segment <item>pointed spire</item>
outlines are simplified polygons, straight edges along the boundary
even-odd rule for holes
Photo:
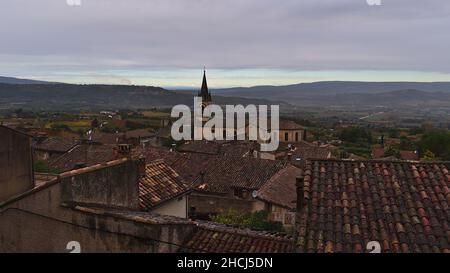
[[[208,90],[206,75],[206,70],[204,67],[204,72],[202,84],[200,94],[199,92],[199,96],[201,96],[203,101],[207,101],[205,102],[211,101],[211,97]]]

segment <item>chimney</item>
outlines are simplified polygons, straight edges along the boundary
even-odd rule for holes
[[[146,158],[144,157],[140,157],[137,162],[138,166],[138,169],[139,175],[141,178],[146,176]]]
[[[119,144],[118,147],[118,151],[120,155],[124,155],[129,156],[130,154],[131,149],[131,145],[129,144]]]
[[[304,204],[304,177],[302,176],[296,178],[297,199],[297,211],[299,211],[303,208]]]

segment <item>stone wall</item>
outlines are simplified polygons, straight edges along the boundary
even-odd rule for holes
[[[197,215],[202,219],[206,218],[212,214],[214,215],[228,211],[229,209],[233,209],[242,212],[253,212],[258,206],[255,204],[259,202],[258,200],[240,199],[229,196],[222,196],[210,195],[198,193],[193,193],[188,196],[188,202],[189,208],[195,207],[195,211]]]
[[[176,252],[181,244],[194,232],[195,226],[188,223],[158,223],[157,221],[143,222],[142,217],[138,216],[127,219],[123,217],[116,217],[106,214],[95,214],[81,211],[61,205],[64,200],[61,195],[62,189],[62,181],[26,195],[19,199],[0,206],[0,252],[70,252],[66,248],[68,242],[75,241],[80,243],[82,252]],[[133,215],[133,211],[128,212]]]
[[[61,179],[63,201],[67,203],[71,202],[119,208],[139,209],[139,170],[136,162],[130,160],[123,163],[93,171],[78,174],[73,176],[65,177]]]
[[[34,187],[32,164],[32,157],[30,137],[26,135],[6,127],[0,125],[0,202],[5,201],[11,197],[26,191]]]
[[[187,195],[177,198],[175,198],[164,203],[160,206],[152,210],[152,212],[163,215],[167,215],[174,216],[182,218],[186,218],[188,217],[187,212],[188,212],[187,203],[187,199],[188,199]]]

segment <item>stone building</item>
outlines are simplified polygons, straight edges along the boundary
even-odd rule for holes
[[[302,126],[293,121],[280,119],[279,122],[278,138],[280,143],[298,143],[303,142],[306,138],[306,129]],[[250,121],[248,121],[245,130],[247,140],[249,137],[249,131],[251,126],[258,128],[258,124]],[[267,121],[267,130],[271,132],[271,122],[269,118]],[[263,143],[264,141],[260,139],[258,134],[257,143]]]
[[[141,159],[124,158],[52,176],[38,175],[38,183],[30,188],[22,190],[6,200],[0,200],[0,252],[85,252],[143,252],[147,253],[162,252],[289,252],[293,250],[293,241],[288,238],[283,238],[260,232],[225,227],[205,222],[196,222],[179,217],[161,215],[161,209],[166,206],[165,212],[178,207],[170,202],[184,197],[188,193],[176,173],[161,161],[155,161],[147,164]],[[199,244],[199,239],[207,243]],[[0,191],[3,195],[3,186]]]
[[[257,191],[256,198],[264,203],[265,208],[269,214],[268,215],[268,220],[282,223],[283,227],[288,231],[293,231],[295,223],[295,217],[297,205],[296,186],[296,178],[302,175],[302,170],[294,166],[290,166],[280,171],[274,176]]]
[[[328,159],[332,157],[332,150],[326,147],[322,147],[305,141],[301,141],[297,142],[280,142],[278,149],[274,151],[266,152],[260,151],[257,153],[259,157],[263,159],[278,160],[287,161],[298,167],[303,167],[307,159]]]
[[[33,168],[33,159],[31,147],[31,136],[8,127],[0,125],[0,202],[4,201],[14,196],[34,187]]]
[[[33,148],[34,158],[36,160],[48,161],[54,159],[59,156],[60,156],[67,152],[79,143],[73,138],[55,137],[50,137],[43,139],[39,139],[33,144]]]

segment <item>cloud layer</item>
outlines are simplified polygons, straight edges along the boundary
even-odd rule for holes
[[[0,74],[39,74],[63,72],[68,73],[110,73],[104,71],[125,70],[129,71],[148,70],[197,69],[205,66],[217,69],[269,69],[308,70],[401,70],[450,73],[450,34],[450,0],[383,0],[383,6],[368,6],[365,0],[143,0],[83,0],[80,7],[69,7],[64,0],[3,0],[0,9]]]

